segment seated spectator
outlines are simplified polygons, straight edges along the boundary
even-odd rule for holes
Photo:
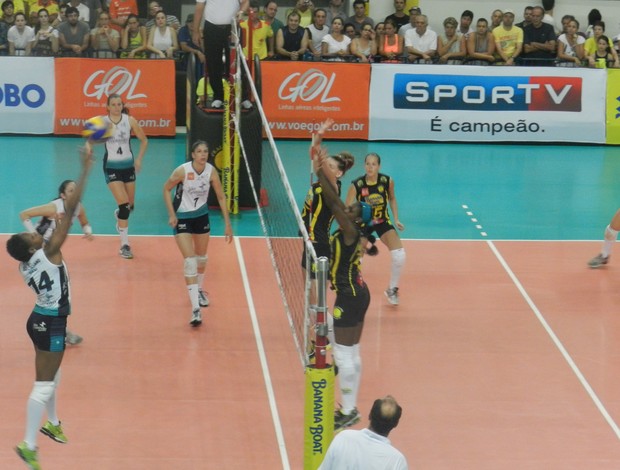
[[[4,56],[8,55],[8,51],[9,47],[8,42],[8,35],[9,25],[0,20],[0,56]]]
[[[179,50],[177,35],[176,30],[172,27],[168,26],[166,22],[167,16],[163,10],[159,10],[155,16],[155,27],[153,27],[149,33],[147,45],[147,49],[151,51],[150,58],[166,58],[170,59],[174,58],[174,52]]]
[[[437,48],[437,34],[428,28],[428,21],[427,16],[422,14],[417,16],[416,21],[416,28],[408,30],[405,34],[405,49],[408,55],[408,61],[415,63],[431,63],[436,54]]]
[[[115,30],[110,27],[110,15],[104,11],[99,14],[98,27],[93,29],[91,32],[91,48],[93,51],[93,56],[97,58],[115,58],[120,45],[120,34]]]
[[[84,22],[78,20],[79,13],[76,7],[69,6],[66,11],[67,21],[62,23],[58,26],[60,50],[60,55],[71,57],[79,57],[85,55],[89,47],[90,33],[88,25]]]
[[[147,34],[150,34],[150,30],[155,26],[155,17],[158,11],[163,9],[157,1],[151,1],[148,5],[148,17],[145,25],[147,29]],[[177,17],[173,15],[166,15],[166,25],[172,27],[178,32],[181,26],[179,21]]]
[[[350,55],[350,49],[351,39],[343,33],[344,25],[341,18],[334,18],[330,27],[330,33],[324,36],[322,40],[322,57],[324,60],[343,61],[345,56]]]
[[[126,26],[128,18],[130,14],[138,15],[137,0],[110,0],[109,5],[109,11],[112,27],[122,33],[122,29]]]
[[[406,31],[416,28],[416,20],[417,16],[421,14],[421,11],[419,7],[413,7],[409,9],[409,22],[406,24],[401,26],[398,30],[398,34],[404,38]]]
[[[514,25],[520,28],[523,29],[528,25],[531,24],[531,15],[533,8],[532,6],[526,6],[524,9],[523,16],[524,20],[519,23],[518,23]]]
[[[576,19],[572,19],[565,25],[565,32],[558,37],[558,48],[557,52],[558,66],[567,67],[576,67],[580,66],[585,58],[585,52],[584,47],[585,39],[578,34],[579,24]]]
[[[572,15],[564,15],[561,20],[561,22],[562,28],[560,33],[558,34],[564,34],[567,32],[567,28],[568,24],[571,20],[575,20],[575,17]]]
[[[53,0],[38,0],[31,4],[29,10],[30,24],[35,26],[38,22],[38,13],[41,9],[45,9],[48,13],[50,26],[55,20],[58,16],[59,10],[59,6],[57,2]]]
[[[352,40],[350,48],[351,50],[351,54],[357,58],[359,62],[365,63],[371,61],[373,57],[377,55],[377,43],[374,30],[371,26],[367,25],[362,28],[361,36]]]
[[[585,34],[586,39],[594,36],[594,27],[597,22],[602,22],[602,15],[598,9],[592,9],[588,14],[588,25],[586,29]]]
[[[120,55],[121,58],[131,58],[142,59],[147,58],[147,46],[148,38],[145,26],[141,26],[138,17],[134,14],[130,14],[127,19],[126,26],[123,28],[121,40],[121,47],[122,51]]]
[[[4,0],[1,5],[2,13],[1,19],[4,23],[10,27],[14,25],[15,21],[15,16],[16,12],[13,0]],[[23,2],[22,7],[23,9]]]
[[[344,26],[344,34],[350,38],[352,40],[359,36],[358,35],[354,25],[350,23],[345,23]]]
[[[194,20],[194,14],[190,13],[187,17],[185,25],[180,28],[178,32],[178,40],[181,51],[185,53],[185,63],[187,66],[187,61],[191,55],[195,55],[196,72],[197,76],[202,77],[204,73],[205,56],[201,45],[197,45],[193,42]]]
[[[106,0],[81,0],[81,3],[85,4],[89,9],[90,15],[90,19],[88,23],[91,30],[97,27],[99,18],[99,14],[104,11],[100,2]],[[105,11],[108,11],[107,6]],[[119,33],[120,36],[120,30]]]
[[[15,15],[15,21],[14,25],[10,27],[7,34],[9,47],[9,56],[30,56],[33,42],[35,38],[34,29],[26,24],[26,18],[25,14],[20,12]]]
[[[379,49],[384,31],[385,24],[384,22],[380,22],[375,25],[374,29],[375,33],[375,38],[377,45],[377,50],[380,50]]]
[[[287,19],[291,12],[298,12],[300,19],[300,27],[305,28],[312,23],[314,6],[311,0],[297,0],[296,5],[293,9],[289,9],[287,13]]]
[[[588,38],[584,44],[584,52],[587,57],[593,56],[597,50],[598,38],[604,35],[605,29],[605,23],[602,21],[597,21],[593,26],[592,33],[592,37]],[[614,55],[614,63],[618,61],[618,56],[617,52],[613,46],[613,42],[609,41],[609,46],[610,46],[612,55]]]
[[[278,7],[277,3],[272,0],[267,0],[262,14],[261,19],[271,26],[273,33],[275,38],[279,29],[281,29],[284,25],[280,20],[276,18]]]
[[[374,28],[374,20],[366,15],[365,4],[364,0],[356,0],[353,2],[354,14],[348,18],[345,23],[349,23],[353,24],[356,30],[356,34],[360,34],[363,25],[368,24]]]
[[[393,63],[400,62],[404,52],[404,39],[401,35],[397,34],[396,25],[393,20],[386,20],[385,22],[384,33],[380,36],[379,53],[382,62]]]
[[[58,8],[58,16],[51,23],[52,26],[57,29],[59,24],[66,21],[66,10],[68,5],[65,3],[61,3]]]
[[[334,18],[339,17],[346,23],[348,16],[345,11],[343,4],[344,4],[344,0],[329,0],[328,6],[326,10],[326,24],[330,25]]]
[[[59,50],[59,34],[57,30],[50,25],[50,16],[46,8],[40,8],[37,13],[37,24],[34,29],[35,33],[35,37],[32,48],[32,56],[55,56]]]
[[[306,28],[308,34],[309,44],[308,53],[312,55],[312,60],[320,60],[322,52],[322,40],[329,32],[329,27],[325,24],[326,20],[326,11],[322,8],[318,8],[314,10],[313,23]]]
[[[503,18],[503,11],[498,9],[497,9],[492,12],[491,19],[491,23],[486,29],[491,31],[495,28],[501,25]]]
[[[556,50],[556,44],[557,38],[553,27],[547,23],[543,23],[544,10],[540,5],[533,8],[531,16],[532,23],[524,29],[522,64],[533,66],[553,65],[557,55]]]
[[[255,54],[262,60],[274,56],[274,47],[273,32],[270,25],[259,19],[258,10],[258,0],[251,0],[249,7],[249,18],[241,22],[243,51],[246,57],[253,61]],[[252,37],[252,53],[248,52],[248,42],[249,28],[248,23],[252,21],[251,25]]]
[[[612,53],[612,48],[609,46],[610,40],[606,35],[600,35],[596,41],[597,50],[592,54],[588,55],[588,63],[590,68],[602,68],[619,67],[620,65]]]
[[[465,10],[461,16],[460,23],[457,31],[466,38],[468,34],[475,32],[472,26],[473,19],[474,13],[470,10]]]
[[[276,52],[279,59],[292,60],[302,60],[305,53],[308,48],[308,35],[306,29],[300,27],[299,22],[300,17],[298,13],[294,11],[287,17],[287,25],[278,31],[276,38]]]
[[[476,28],[476,32],[469,35],[466,41],[467,56],[468,58],[467,65],[488,65],[493,63],[495,59],[494,55],[495,51],[495,40],[493,35],[488,29],[488,22],[484,17],[477,20]]]
[[[503,14],[503,20],[501,25],[492,31],[495,43],[495,51],[498,59],[497,64],[506,65],[510,66],[515,65],[515,60],[521,55],[523,44],[523,29],[513,25],[514,17],[514,12],[511,10],[505,10]]]
[[[395,12],[392,14],[386,17],[386,19],[391,18],[397,26],[397,30],[402,26],[409,23],[409,15],[405,11],[405,0],[394,0],[394,6]]]
[[[458,24],[457,20],[452,17],[448,17],[443,21],[444,29],[444,33],[438,36],[437,42],[438,62],[442,64],[455,65],[461,64],[465,55],[465,36],[456,31]]]

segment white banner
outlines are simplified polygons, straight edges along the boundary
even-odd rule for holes
[[[528,142],[570,142],[605,143],[606,71],[577,68],[533,67],[512,67],[436,65],[372,64],[370,98],[370,140],[493,141]]]
[[[53,132],[55,95],[55,86],[54,59],[43,57],[0,57],[0,133],[48,134]]]

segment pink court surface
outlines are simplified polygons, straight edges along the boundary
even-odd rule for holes
[[[378,258],[364,258],[363,270],[372,295],[362,340],[363,373],[358,407],[365,418],[354,428],[361,429],[373,400],[388,393],[394,395],[404,408],[401,423],[389,437],[406,456],[411,468],[437,470],[620,469],[620,370],[619,263],[594,272],[584,265],[601,244],[592,242],[404,241],[408,258],[401,285],[401,305],[389,307],[383,294],[389,275],[389,255],[382,245]],[[60,445],[40,435],[40,463],[45,470],[88,470],[302,469],[304,376],[279,295],[265,241],[261,238],[238,238],[228,246],[221,237],[212,237],[205,285],[211,301],[200,329],[188,326],[190,310],[182,274],[182,261],[171,237],[134,237],[132,247],[137,257],[129,262],[116,256],[118,238],[100,236],[90,243],[74,235],[65,245],[64,254],[71,275],[74,310],[69,327],[85,337],[83,344],[66,350],[57,408],[70,443]],[[0,398],[3,414],[0,424],[0,470],[25,469],[11,448],[23,438],[26,400],[33,382],[33,349],[24,329],[34,298],[20,279],[15,262],[0,250],[3,319],[0,334]]]

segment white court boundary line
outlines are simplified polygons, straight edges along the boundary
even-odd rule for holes
[[[491,240],[486,240],[487,244],[511,279],[526,302],[534,313],[536,317],[566,361],[598,409],[614,432],[617,438],[620,440],[620,429],[611,416],[570,355],[557,336],[549,325],[540,311],[528,294],[497,248]]]
[[[248,304],[248,311],[250,316],[260,362],[272,417],[275,432],[282,463],[283,470],[290,470],[290,465],[282,428],[276,402],[265,351],[259,324],[257,318],[250,286],[248,279],[246,267],[239,239],[238,237],[234,237],[234,241],[239,261],[239,265]]]

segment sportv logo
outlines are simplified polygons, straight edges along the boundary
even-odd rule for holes
[[[333,72],[329,78],[318,69],[310,69],[303,73],[295,72],[284,79],[281,84],[278,91],[278,95],[281,100],[287,100],[295,103],[298,99],[302,101],[308,102],[320,97],[320,102],[325,103],[337,101],[341,101],[340,97],[330,97],[329,95],[335,79],[336,75]]]
[[[582,107],[582,79],[577,77],[531,76],[470,76],[394,74],[394,108],[407,109],[436,109],[482,111],[557,111],[580,112]]]
[[[93,97],[100,101],[104,96],[109,96],[112,94],[117,94],[122,95],[126,92],[125,99],[129,100],[148,97],[143,93],[136,93],[136,88],[140,79],[141,71],[137,70],[135,76],[125,67],[116,66],[107,71],[99,70],[90,75],[83,85],[83,94],[88,97]]]

